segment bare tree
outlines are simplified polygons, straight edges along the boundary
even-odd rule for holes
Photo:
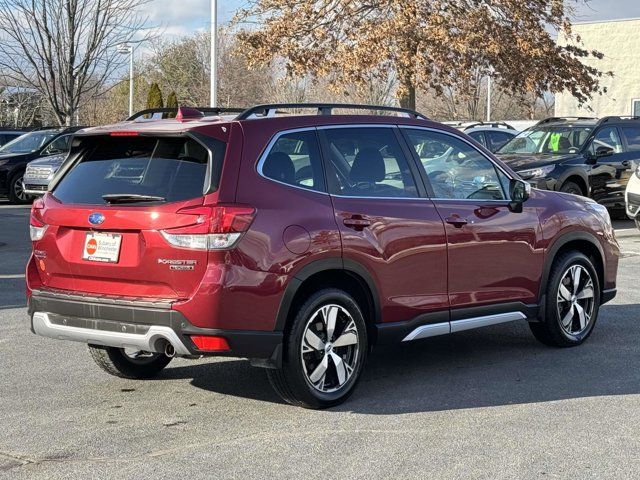
[[[126,58],[117,51],[117,45],[145,40],[147,34],[143,31],[147,18],[140,13],[140,8],[150,0],[0,0],[0,66],[5,76],[17,84],[33,88],[42,94],[50,106],[56,120],[62,125],[74,124],[79,107],[98,93]]]

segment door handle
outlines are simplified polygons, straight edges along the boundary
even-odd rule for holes
[[[447,218],[446,217],[445,222],[452,225],[457,228],[461,228],[469,222],[466,219],[461,217],[457,215],[453,215]]]
[[[357,231],[361,231],[365,228],[371,226],[371,221],[365,217],[361,215],[353,215],[350,217],[348,217],[343,220],[343,223],[346,227],[351,228]]]

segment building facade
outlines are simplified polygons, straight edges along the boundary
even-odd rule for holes
[[[603,59],[589,58],[584,62],[604,72],[613,72],[613,77],[604,76],[601,80],[602,86],[608,90],[603,95],[596,94],[586,105],[580,106],[575,98],[568,91],[556,95],[555,110],[556,116],[590,116],[601,117],[610,115],[623,116],[640,116],[640,19],[627,19],[617,21],[578,23],[573,25],[573,34],[581,37],[583,49],[600,51],[604,55]],[[566,38],[560,34],[558,41],[561,45],[566,43]]]

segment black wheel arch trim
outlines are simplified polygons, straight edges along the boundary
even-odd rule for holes
[[[374,318],[372,322],[378,324],[381,320],[381,310],[377,288],[370,272],[360,263],[350,259],[344,259],[341,257],[331,257],[310,262],[293,275],[287,285],[279,306],[275,324],[274,331],[279,332],[284,331],[289,313],[291,307],[296,294],[305,281],[314,275],[324,271],[335,270],[341,270],[356,275],[365,282],[369,290],[373,303]]]
[[[589,197],[591,187],[589,179],[589,174],[583,169],[577,167],[573,167],[566,170],[559,175],[557,179],[556,186],[558,192],[562,187],[569,179],[573,177],[577,177],[581,179],[588,190],[584,194]]]
[[[543,266],[539,296],[541,299],[546,292],[551,269],[559,251],[562,248],[571,242],[576,241],[586,241],[596,247],[600,255],[600,259],[603,267],[603,271],[606,271],[605,258],[603,247],[595,236],[585,231],[572,231],[564,234],[557,238],[550,247],[548,247]],[[604,285],[600,285],[601,290]]]

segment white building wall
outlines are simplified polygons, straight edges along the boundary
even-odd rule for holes
[[[555,116],[593,116],[600,117],[610,115],[617,115],[624,116],[633,114],[633,100],[640,100],[640,19],[630,19],[610,22],[573,24],[573,33],[581,38],[584,48],[599,51],[604,54],[604,58],[600,60],[593,58],[586,59],[585,63],[594,66],[603,72],[613,71],[614,77],[602,77],[602,86],[607,87],[607,92],[601,95],[597,94],[584,106],[579,107],[577,101],[571,94],[566,92],[556,95],[555,108]],[[566,38],[561,35],[557,41],[561,44],[566,45]],[[636,113],[640,115],[640,101],[636,108]]]

